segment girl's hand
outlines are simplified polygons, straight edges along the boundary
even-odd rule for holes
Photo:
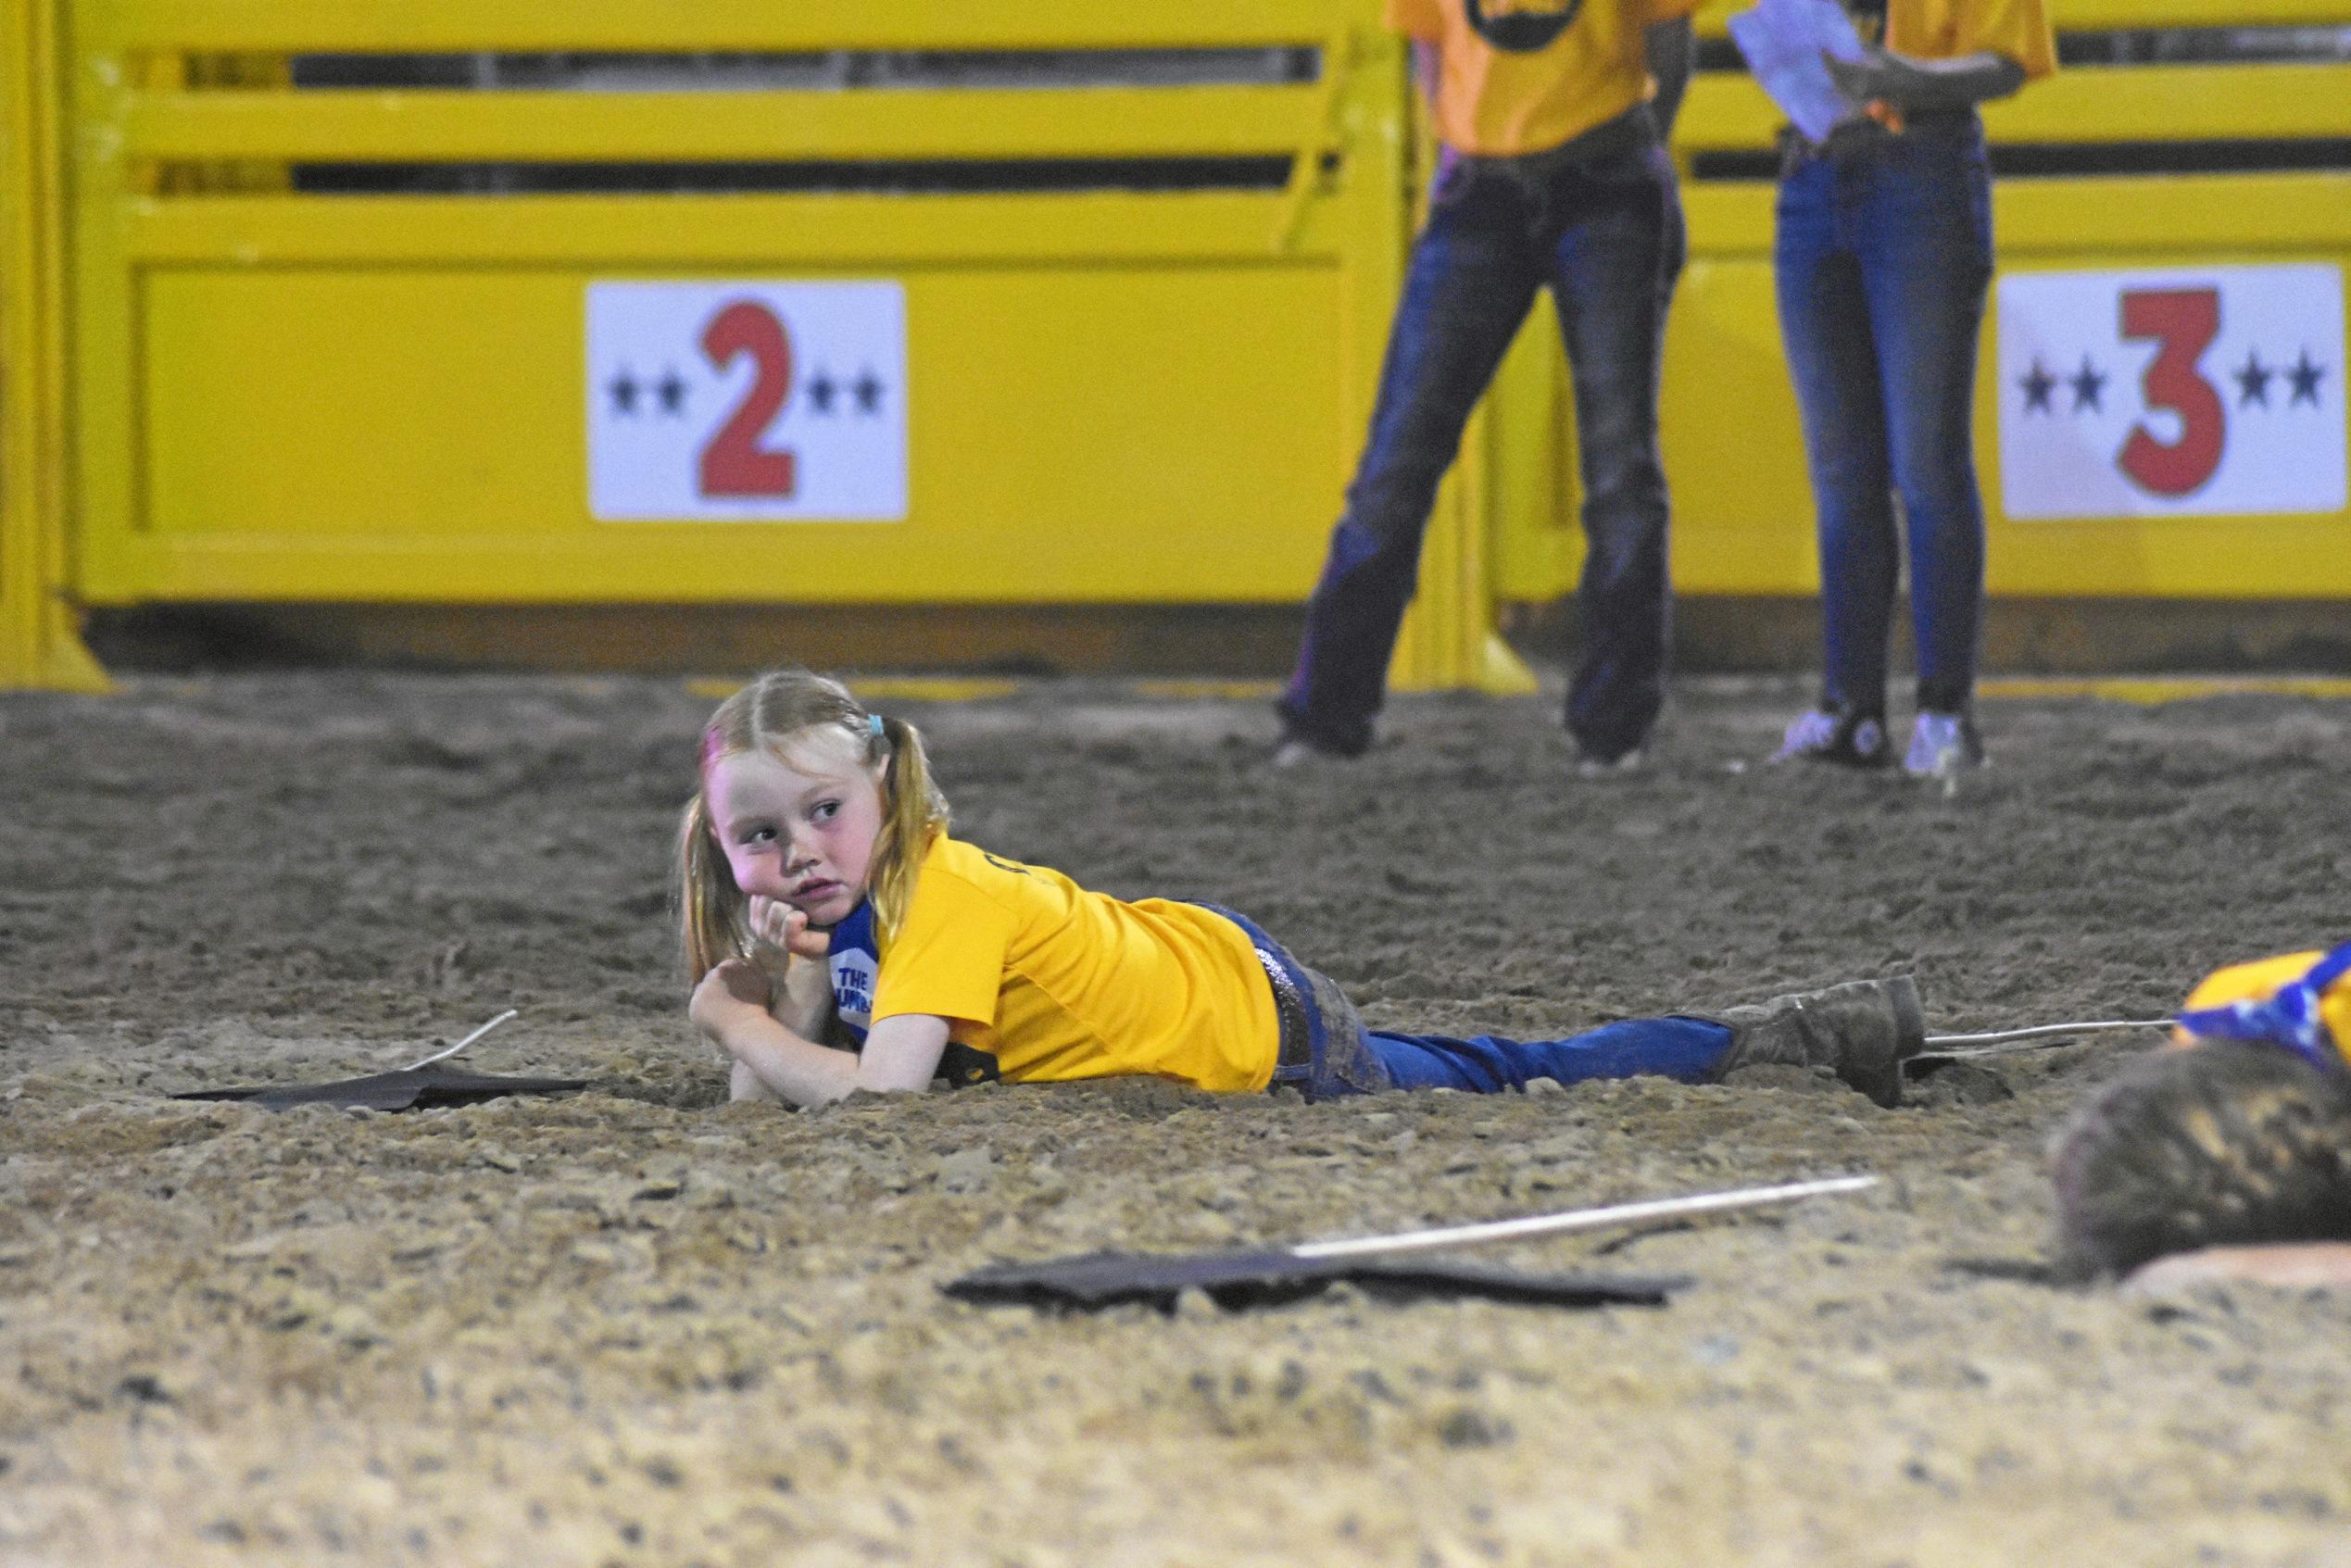
[[[832,985],[828,963],[830,940],[828,932],[811,928],[804,911],[781,901],[755,895],[749,900],[748,918],[755,944],[751,958],[766,978],[770,991],[769,1014],[805,1037],[817,1038],[833,1006]]]
[[[689,1002],[689,1019],[705,1035],[725,1047],[731,1032],[749,1017],[766,1021],[773,992],[767,975],[757,964],[741,959],[730,959],[711,968],[697,986]]]
[[[783,901],[754,895],[748,901],[748,923],[754,938],[762,947],[775,949],[777,953],[821,961],[829,955],[830,937],[825,932],[810,928],[805,912]]]

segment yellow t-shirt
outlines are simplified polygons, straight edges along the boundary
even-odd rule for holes
[[[1947,59],[1987,51],[2004,56],[2022,66],[2028,81],[2048,77],[2058,69],[2054,36],[2043,0],[1890,0],[1883,44],[1893,52],[1923,59]]]
[[[1005,859],[941,834],[924,858],[902,927],[881,953],[871,1017],[927,1014],[949,1020],[951,1040],[994,1055],[1005,1081],[1043,1081],[1150,1073],[1221,1093],[1262,1090],[1275,1069],[1279,1027],[1269,984],[1248,935],[1230,921],[1197,905],[1157,899],[1126,902],[1084,889],[1058,872]]]
[[[1438,138],[1459,152],[1483,156],[1506,156],[1549,150],[1647,100],[1655,88],[1646,69],[1644,32],[1649,25],[1687,16],[1701,0],[1585,0],[1577,15],[1550,44],[1527,54],[1502,50],[1490,44],[1470,24],[1465,0],[1386,0],[1386,23],[1392,31],[1438,45],[1441,61],[1434,110]],[[1488,16],[1535,15],[1565,9],[1563,0],[1482,0]]]
[[[2301,978],[2326,954],[2315,950],[2228,967],[2210,975],[2190,994],[2182,1011],[2224,1007],[2238,1001],[2269,999],[2281,986]],[[2351,974],[2336,981],[2320,998],[2320,1017],[2325,1022],[2338,1049],[2351,1061]],[[2186,1042],[2184,1032],[2175,1029],[2175,1037]]]

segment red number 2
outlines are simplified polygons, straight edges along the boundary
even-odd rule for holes
[[[2171,291],[2129,291],[2121,296],[2122,335],[2127,339],[2156,339],[2160,349],[2142,378],[2147,408],[2177,413],[2182,424],[2178,440],[2167,444],[2155,437],[2143,423],[2135,426],[2118,458],[2122,472],[2147,491],[2169,497],[2191,495],[2212,478],[2224,456],[2227,409],[2219,394],[2196,369],[2196,363],[2219,332],[2220,318],[2218,290],[2206,288]]]
[[[750,354],[758,374],[735,410],[706,445],[699,458],[700,490],[707,496],[789,497],[796,487],[795,456],[790,450],[769,450],[759,445],[761,435],[787,395],[791,379],[791,348],[784,326],[772,310],[752,301],[736,301],[712,318],[702,334],[701,347],[712,365],[723,370],[740,354]]]

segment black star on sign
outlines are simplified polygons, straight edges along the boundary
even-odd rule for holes
[[[2257,404],[2268,408],[2267,389],[2277,371],[2260,361],[2257,350],[2249,350],[2245,365],[2231,373],[2241,387],[2240,408]]]
[[[871,369],[863,371],[852,387],[861,413],[878,413],[885,388]]]
[[[2028,414],[2035,411],[2053,412],[2052,395],[2058,382],[2045,370],[2036,356],[2029,374],[2018,382],[2025,394],[2024,411]]]
[[[641,386],[624,366],[619,373],[606,387],[616,414],[624,417],[635,415]]]
[[[2313,361],[2307,346],[2301,352],[2296,364],[2283,370],[2293,386],[2288,407],[2296,406],[2307,400],[2315,408],[2320,406],[2319,388],[2326,369]]]
[[[812,413],[821,416],[831,414],[835,397],[840,389],[825,370],[820,369],[813,379],[806,383],[806,391]]]
[[[2086,408],[2099,412],[2103,411],[2101,400],[2103,387],[2108,378],[2094,368],[2085,354],[2081,370],[2067,379],[2073,391],[2072,411],[2078,413]]]
[[[687,385],[672,367],[666,370],[656,389],[663,414],[683,415],[688,390]]]

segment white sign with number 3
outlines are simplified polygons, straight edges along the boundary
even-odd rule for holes
[[[2017,520],[2334,513],[2345,507],[2345,305],[2342,270],[2331,265],[2283,266],[2004,274],[1998,284],[1999,420],[2002,495],[2005,516]]]
[[[598,521],[903,521],[909,510],[904,290],[892,282],[592,282],[586,289],[586,407],[590,510]]]

